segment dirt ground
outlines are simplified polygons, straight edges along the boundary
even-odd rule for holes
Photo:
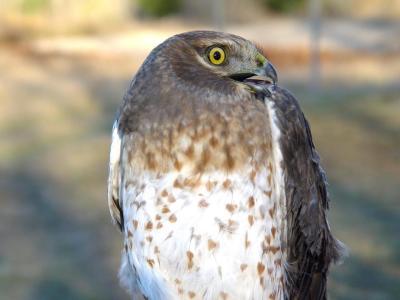
[[[7,44],[0,47],[0,198],[0,299],[128,299],[118,284],[117,275],[121,245],[121,236],[111,223],[106,200],[106,188],[110,134],[114,114],[131,77],[147,52],[136,54],[117,53],[113,55],[92,51],[85,53],[62,53],[55,51],[40,51]],[[329,191],[332,199],[330,216],[331,226],[336,235],[350,247],[350,256],[343,265],[332,268],[329,292],[331,299],[398,299],[400,292],[400,243],[399,239],[400,197],[400,90],[397,75],[400,58],[392,53],[390,57],[375,55],[363,59],[343,60],[338,64],[327,61],[323,66],[324,77],[320,92],[309,92],[307,80],[307,65],[303,63],[287,65],[285,57],[276,55],[282,85],[289,87],[298,98],[311,124],[315,141],[330,181]]]

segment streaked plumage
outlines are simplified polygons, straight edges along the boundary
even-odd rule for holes
[[[114,125],[110,159],[109,204],[112,217],[124,234],[124,248],[120,275],[121,281],[136,299],[324,299],[326,295],[326,275],[330,263],[335,261],[340,257],[341,244],[332,237],[325,216],[328,205],[324,173],[320,167],[308,125],[295,99],[287,91],[268,82],[247,78],[255,74],[269,76],[273,82],[277,74],[253,44],[239,37],[222,33],[199,31],[174,36],[153,50],[134,78],[126,94]],[[216,66],[207,55],[216,47],[222,48],[228,59]]]

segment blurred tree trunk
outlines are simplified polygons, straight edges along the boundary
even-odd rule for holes
[[[320,86],[321,73],[320,66],[320,46],[321,24],[321,5],[320,0],[309,0],[309,6],[310,28],[310,86],[311,92],[319,91]]]

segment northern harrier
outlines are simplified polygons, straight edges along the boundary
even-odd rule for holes
[[[328,206],[325,177],[313,144],[309,126],[295,98],[287,91],[276,85],[277,77],[275,69],[256,46],[241,37],[218,32],[196,31],[173,36],[154,49],[145,61],[130,84],[114,124],[111,149],[108,199],[112,217],[124,235],[124,247],[120,275],[121,281],[135,299],[326,299],[326,275],[331,262],[338,261],[343,246],[331,234],[326,217]]]

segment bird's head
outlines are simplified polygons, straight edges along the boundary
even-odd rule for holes
[[[250,104],[249,109],[257,106],[261,102],[252,100],[261,98],[256,95],[264,95],[264,85],[271,86],[277,82],[277,75],[273,66],[253,43],[236,35],[210,31],[195,31],[179,34],[168,39],[152,50],[152,51],[134,77],[124,97],[124,103],[120,113],[120,126],[124,127],[124,131],[132,131],[141,126],[149,126],[154,123],[158,124],[175,123],[177,119],[187,118],[189,123],[204,112],[207,116],[211,110],[216,113],[231,109],[232,107]],[[248,77],[258,76],[258,79]]]
[[[265,57],[260,49],[251,42],[245,39],[235,35],[225,33],[209,31],[194,31],[180,34],[173,37],[160,45],[156,53],[162,57],[163,62],[167,61],[174,74],[186,84],[198,86],[211,89],[215,91],[228,89],[233,90],[248,89],[253,86],[244,83],[245,79],[255,76],[259,79],[274,84],[277,82],[277,74],[273,66]]]

